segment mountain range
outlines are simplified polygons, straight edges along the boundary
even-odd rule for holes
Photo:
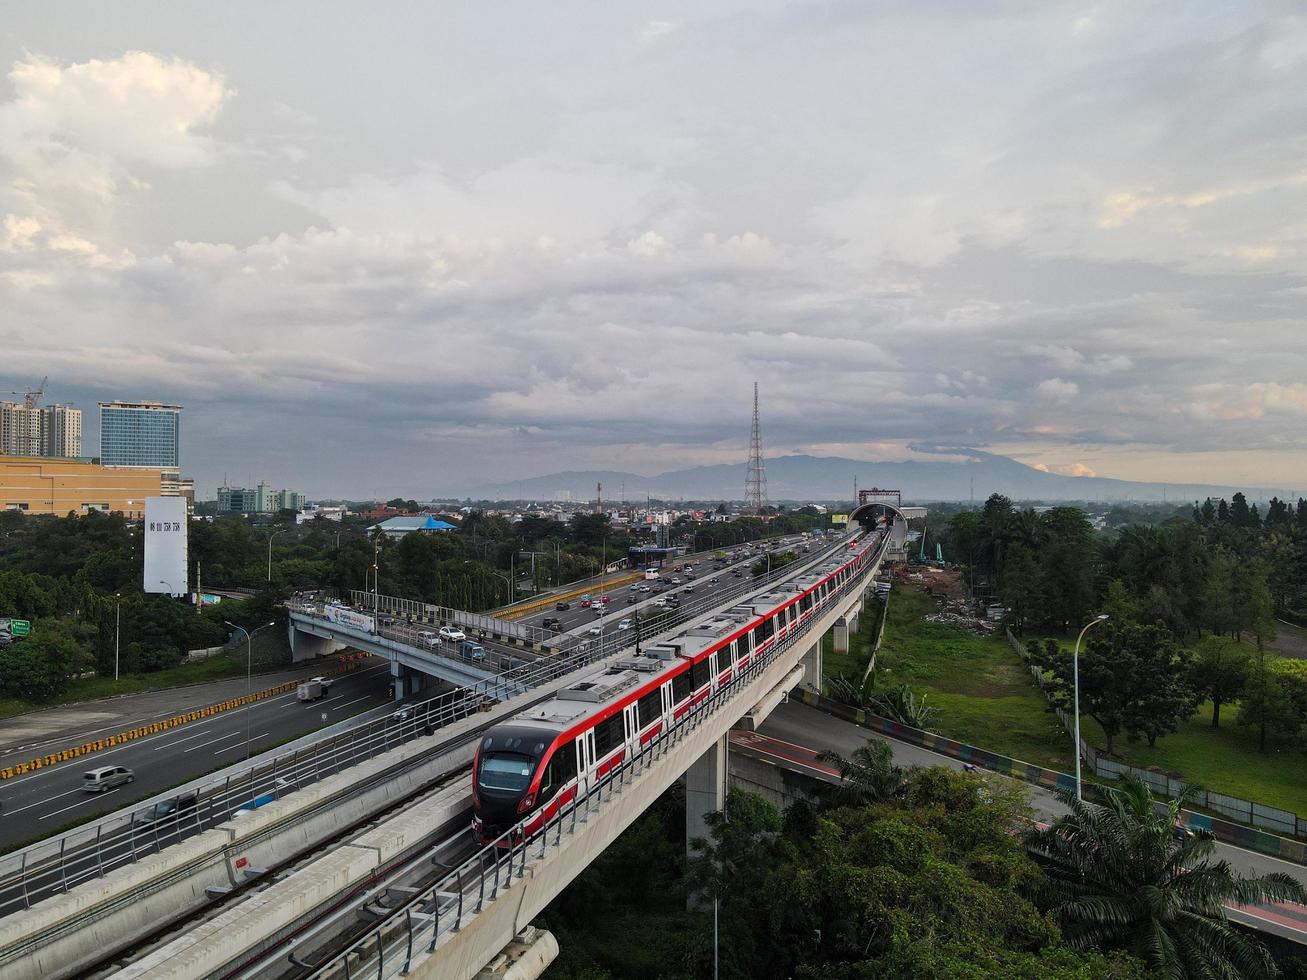
[[[767,496],[772,501],[851,500],[856,479],[858,488],[880,487],[902,490],[905,502],[982,500],[995,491],[1021,501],[1178,501],[1228,497],[1241,489],[1254,501],[1276,495],[1294,500],[1294,490],[1199,484],[1171,484],[1123,480],[1093,476],[1068,476],[1047,472],[1003,456],[981,451],[948,449],[940,451],[968,457],[964,460],[861,461],[846,458],[791,455],[766,460]],[[746,467],[743,462],[681,469],[650,475],[616,471],[567,471],[519,480],[463,488],[458,495],[481,499],[594,500],[597,484],[602,483],[604,498],[638,501],[648,496],[661,499],[736,500],[743,498]]]

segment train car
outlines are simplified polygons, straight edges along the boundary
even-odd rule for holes
[[[642,655],[616,659],[557,693],[554,697],[491,727],[482,738],[473,761],[472,786],[475,831],[480,842],[507,844],[537,833],[550,819],[603,780],[645,745],[677,726],[702,702],[812,618],[848,579],[876,556],[884,535],[876,533],[854,542],[856,550],[840,554],[796,579],[684,627],[672,637],[647,647]]]

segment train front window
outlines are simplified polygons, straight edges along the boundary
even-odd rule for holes
[[[485,789],[501,791],[520,792],[528,787],[533,766],[533,759],[523,754],[510,752],[496,752],[485,756],[480,762],[478,785]]]

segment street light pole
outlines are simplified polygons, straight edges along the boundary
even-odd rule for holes
[[[249,697],[251,693],[252,677],[252,635],[256,634],[264,629],[274,626],[276,622],[271,622],[255,629],[252,633],[244,628],[228,621],[223,621],[231,628],[245,633],[247,637],[247,677],[246,702],[243,708],[246,724],[246,761],[250,759],[251,738],[250,717],[249,713],[250,705]]]
[[[373,585],[374,583],[374,619],[379,613],[379,578],[378,549],[380,537],[378,535],[374,540]]]
[[[270,535],[268,545],[267,576],[267,581],[270,582],[271,578],[272,550],[272,546],[273,540],[277,534],[283,533],[286,529],[285,528],[272,532]]]
[[[1075,774],[1076,796],[1078,800],[1082,800],[1081,764],[1080,749],[1081,744],[1080,729],[1078,666],[1078,654],[1081,641],[1085,634],[1091,627],[1108,619],[1108,614],[1101,614],[1084,626],[1077,637],[1073,657],[1074,717],[1074,734]]]
[[[121,593],[116,593],[116,600],[115,637],[115,681],[119,680],[120,631]]]

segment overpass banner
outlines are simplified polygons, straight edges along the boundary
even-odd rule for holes
[[[341,625],[362,629],[368,632],[375,632],[375,623],[372,616],[359,613],[353,610],[337,606],[329,605],[325,607],[326,618],[330,621],[335,622]]]

